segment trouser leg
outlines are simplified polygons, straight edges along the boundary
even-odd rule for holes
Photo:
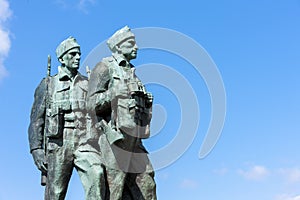
[[[126,173],[122,171],[108,168],[106,169],[108,188],[109,186],[109,195],[110,195],[109,199],[112,200],[122,200],[123,190],[124,190],[124,186],[126,175]]]
[[[128,173],[125,184],[129,186],[128,187],[133,195],[133,199],[136,200],[155,200],[157,199],[156,194],[156,185],[154,179],[154,172],[152,166],[148,157],[146,153],[133,153],[132,157],[131,158],[131,163],[130,168],[132,173]]]
[[[61,138],[56,140],[49,140],[48,149],[48,153],[47,158],[48,166],[47,179],[45,195],[45,200],[64,200],[66,195],[68,184],[72,174],[73,166],[73,158],[72,149],[67,141],[63,144]]]
[[[127,173],[127,174],[121,171],[117,170],[116,170],[111,169],[107,170],[107,176],[109,187],[110,196],[109,200],[128,200],[126,199],[135,200],[155,200],[157,199],[156,194],[156,185],[154,179],[154,172],[148,173],[139,173],[141,174]]]
[[[102,165],[100,161],[100,156],[99,154],[95,152],[83,151],[76,151],[75,154],[75,158],[74,163],[80,177],[83,186],[85,191],[85,199],[88,200],[105,200],[106,187],[105,183],[104,170]]]
[[[140,200],[155,200],[157,199],[156,194],[156,185],[154,179],[154,172],[150,173],[142,173],[134,175],[131,174],[132,177],[133,175],[135,182],[135,183],[140,192],[141,196],[140,198],[135,198],[133,199]]]

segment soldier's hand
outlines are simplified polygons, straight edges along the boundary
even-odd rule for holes
[[[32,151],[32,154],[35,164],[39,170],[45,173],[47,172],[47,166],[45,161],[45,157],[44,150],[42,149],[36,149]]]

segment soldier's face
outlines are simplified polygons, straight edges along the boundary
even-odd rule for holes
[[[78,69],[80,64],[81,53],[79,48],[74,48],[70,50],[62,57],[62,64],[64,64],[67,68],[74,69]]]
[[[119,47],[121,52],[125,57],[126,58],[129,60],[134,59],[137,57],[137,53],[138,47],[134,38],[131,38],[127,40],[122,43],[121,43]]]

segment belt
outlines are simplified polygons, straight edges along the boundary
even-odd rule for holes
[[[75,128],[75,122],[73,121],[65,121],[64,124],[64,128]]]
[[[65,121],[64,126],[64,128],[72,128],[81,129],[85,129],[86,127],[86,126],[85,122],[78,120],[74,120],[76,121]]]

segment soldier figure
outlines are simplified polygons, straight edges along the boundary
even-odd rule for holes
[[[106,170],[107,180],[109,191],[109,200],[156,200],[156,185],[154,179],[154,172],[151,164],[148,158],[147,152],[142,143],[142,139],[149,138],[149,126],[151,118],[152,100],[152,95],[146,91],[144,86],[135,74],[134,67],[129,61],[136,58],[138,48],[136,44],[135,37],[128,26],[117,31],[107,42],[108,46],[112,52],[112,56],[105,58],[94,67],[90,75],[87,103],[87,107],[90,112],[92,120],[92,130],[104,134],[100,134],[99,142]]]
[[[86,111],[86,100],[88,85],[87,77],[81,75],[78,71],[81,56],[80,47],[75,38],[70,37],[59,44],[56,50],[56,54],[58,59],[61,64],[58,68],[58,74],[43,79],[35,91],[34,100],[30,118],[30,125],[28,131],[29,136],[30,150],[37,168],[47,175],[45,194],[45,200],[61,200],[65,199],[68,185],[74,166],[79,175],[85,191],[85,199],[90,200],[99,200],[104,199],[105,191],[105,181],[98,143],[99,136],[95,135],[91,135],[92,132],[85,130],[90,119]]]

